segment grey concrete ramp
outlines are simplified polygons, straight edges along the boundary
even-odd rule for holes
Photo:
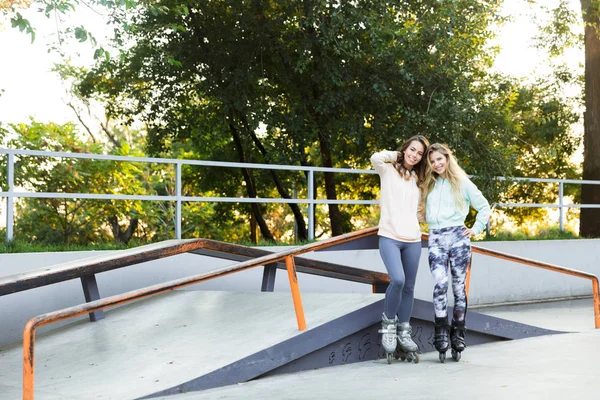
[[[416,400],[449,399],[472,400],[537,399],[556,400],[597,398],[600,388],[598,361],[600,354],[600,330],[554,335],[511,341],[490,343],[469,347],[460,362],[448,361],[444,364],[439,363],[436,353],[423,354],[419,365],[399,362],[389,365],[383,360],[371,361],[260,379],[243,384],[160,398],[164,400],[260,400],[264,399],[309,400],[320,399],[337,400],[360,399],[407,399]]]
[[[83,321],[38,335],[35,348],[36,399],[135,399],[194,392],[270,376],[362,361],[368,363],[383,356],[378,332],[383,294],[306,293],[302,296],[308,329],[303,332],[298,331],[291,295],[285,292],[257,293],[189,291],[176,291],[165,295],[134,303],[108,311],[105,319],[94,323]],[[558,332],[473,312],[469,316],[469,345],[559,333]],[[0,351],[0,399],[18,399],[21,395],[22,350],[19,345]],[[413,312],[413,336],[423,352],[432,351],[432,303],[416,300]]]
[[[36,384],[36,399],[133,399],[154,393],[196,378],[300,334],[298,330],[291,295],[287,293],[260,293],[178,291],[162,296],[142,301],[108,311],[106,319],[93,323],[83,321],[37,336],[35,352]],[[308,329],[313,329],[333,319],[381,300],[381,295],[347,294],[304,294],[303,301]],[[13,400],[21,397],[22,367],[22,346],[13,346],[0,350],[0,399]]]

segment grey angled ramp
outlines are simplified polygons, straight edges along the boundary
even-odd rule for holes
[[[251,400],[276,399],[296,400],[403,399],[417,400],[448,399],[473,400],[539,399],[550,400],[579,399],[595,399],[600,391],[600,381],[598,377],[598,356],[600,352],[600,329],[581,332],[537,337],[519,340],[490,343],[469,347],[460,362],[448,361],[444,364],[439,363],[436,353],[424,353],[419,364],[399,362],[388,365],[385,360],[370,361],[259,379],[244,384],[223,387],[192,393],[161,397],[161,400]]]
[[[174,393],[194,391],[241,382],[269,375],[375,359],[380,351],[378,329],[383,294],[328,294],[304,293],[303,300],[308,328],[304,333],[298,331],[290,292],[261,293],[176,291],[168,294],[134,303],[108,311],[105,319],[93,324],[82,321],[38,336],[36,343],[36,399],[130,399]],[[552,332],[496,318],[469,313],[469,343],[519,338],[528,335],[542,335]],[[0,351],[0,398],[13,399],[21,397],[22,350],[18,345]],[[430,336],[432,307],[429,302],[416,301],[414,315],[415,337],[423,351],[430,351],[426,348]]]
[[[383,299],[339,317],[286,340],[205,375],[148,396],[143,399],[211,389],[216,387],[240,383],[263,377],[372,360],[385,357],[378,332],[383,304]],[[473,312],[468,313],[469,322],[468,342],[470,346],[492,342],[561,333],[557,331],[541,328]],[[433,345],[432,303],[416,299],[411,322],[413,329],[413,338],[423,353],[436,351]]]
[[[298,330],[291,295],[286,292],[262,293],[187,291],[175,291],[164,295],[144,300],[107,311],[105,319],[92,324],[82,321],[36,336],[36,399],[130,399],[142,397],[183,383],[224,367],[300,334]],[[382,295],[358,294],[325,294],[305,293],[302,298],[309,330],[327,322],[380,300]],[[0,399],[17,399],[21,397],[22,367],[22,346],[0,349]]]

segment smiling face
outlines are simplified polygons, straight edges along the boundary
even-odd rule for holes
[[[408,170],[412,170],[412,168],[420,162],[422,158],[425,151],[423,144],[419,141],[413,140],[403,152],[404,154],[404,167]]]
[[[429,162],[432,169],[435,172],[443,179],[447,178],[446,177],[446,172],[448,164],[448,161],[445,155],[437,151],[432,151],[429,156]]]

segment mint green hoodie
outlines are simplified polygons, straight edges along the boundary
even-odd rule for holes
[[[455,197],[452,191],[450,181],[442,178],[438,176],[433,189],[428,195],[426,203],[426,219],[429,229],[438,229],[455,226],[463,226],[471,205],[477,212],[476,221],[472,228],[473,233],[476,235],[483,231],[488,221],[490,214],[490,207],[488,202],[477,187],[466,177],[461,181],[462,187],[462,193],[465,200],[465,204],[460,210],[455,201]]]

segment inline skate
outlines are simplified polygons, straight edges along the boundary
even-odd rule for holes
[[[451,345],[452,351],[451,350],[452,357],[455,361],[459,361],[461,358],[461,352],[466,348],[465,335],[466,328],[465,327],[465,321],[457,321],[453,319],[450,334]]]
[[[449,345],[449,341],[448,332],[449,334],[448,318],[446,317],[441,318],[435,317],[434,323],[435,327],[435,333],[433,342],[434,346],[439,353],[439,358],[440,362],[445,363],[446,355]]]
[[[398,325],[398,329],[397,338],[398,342],[395,354],[396,359],[400,358],[403,361],[408,360],[409,362],[414,361],[414,363],[419,363],[419,358],[418,351],[419,349],[417,344],[413,341],[411,336],[412,332],[412,328],[408,322],[403,322]]]
[[[398,322],[395,316],[393,320],[388,318],[383,312],[382,321],[382,328],[378,332],[382,334],[381,342],[383,347],[385,351],[388,364],[391,364],[397,345],[397,328]]]

